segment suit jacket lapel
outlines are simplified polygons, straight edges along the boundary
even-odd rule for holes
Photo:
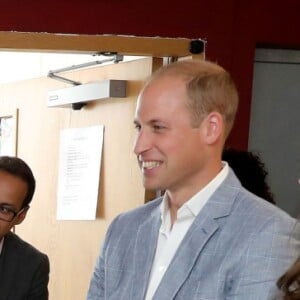
[[[144,299],[144,297],[148,283],[149,278],[156,249],[158,235],[161,222],[159,207],[159,205],[150,216],[141,225],[138,232],[136,240],[134,252],[135,262],[134,268],[132,294],[130,299]]]
[[[219,226],[216,219],[227,216],[231,213],[233,203],[238,192],[237,187],[241,187],[234,174],[230,171],[229,175],[222,184],[211,197],[195,220],[185,236],[167,270],[154,296],[154,300],[167,300],[174,299],[177,293],[185,281],[195,265],[198,258],[204,247],[214,233],[218,230]]]

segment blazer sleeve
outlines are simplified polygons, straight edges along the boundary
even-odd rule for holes
[[[101,253],[97,259],[93,274],[91,279],[89,288],[87,296],[87,300],[98,300],[105,299],[105,295],[104,282],[105,281],[104,274],[104,260],[102,256],[102,254]]]
[[[32,278],[32,283],[30,291],[27,299],[30,300],[48,300],[49,296],[48,289],[50,266],[49,260],[47,255],[41,253],[41,257],[36,269],[36,270]]]
[[[95,267],[91,278],[86,300],[98,300],[105,299],[105,279],[106,281],[105,274],[105,260],[106,250],[108,247],[109,241],[113,231],[114,225],[116,224],[119,217],[116,217],[109,227],[106,234],[105,240],[101,248],[100,253],[96,261]]]
[[[276,285],[278,279],[296,259],[300,253],[300,226],[299,222],[295,220],[287,222],[283,222],[273,217],[268,220],[261,229],[256,232],[249,240],[245,255],[241,259],[242,261],[240,269],[235,276],[235,282],[231,287],[230,292],[226,298],[232,300],[271,300],[278,299],[279,292]]]

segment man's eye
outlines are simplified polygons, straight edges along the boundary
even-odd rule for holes
[[[7,208],[2,206],[1,208],[0,206],[0,211],[3,213],[10,213],[11,211],[11,210]]]
[[[157,131],[158,130],[166,129],[165,128],[165,127],[161,125],[155,125],[154,124],[153,129]]]

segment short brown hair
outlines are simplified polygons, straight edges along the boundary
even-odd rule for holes
[[[184,60],[166,65],[154,73],[150,81],[156,80],[163,76],[168,75],[180,78],[186,83],[187,94],[189,99],[188,107],[191,113],[192,119],[192,126],[198,126],[206,115],[213,111],[219,112],[223,117],[225,124],[225,137],[228,136],[233,126],[238,105],[238,94],[236,86],[231,76],[227,71],[217,64],[209,61],[197,60]]]

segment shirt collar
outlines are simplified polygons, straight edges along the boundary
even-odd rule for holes
[[[187,210],[191,212],[195,218],[197,216],[210,197],[217,189],[225,179],[229,172],[229,167],[227,162],[222,161],[222,166],[223,166],[221,170],[209,183],[186,202],[182,206],[178,211],[178,217],[182,214],[186,215]],[[165,223],[166,219],[170,217],[169,210],[169,206],[168,201],[166,193],[160,206],[161,215],[162,223],[163,224]]]
[[[196,217],[204,205],[225,179],[227,176],[229,172],[229,167],[227,162],[222,162],[223,166],[221,170],[214,179],[213,179],[203,188],[182,206],[187,206],[193,213]]]

